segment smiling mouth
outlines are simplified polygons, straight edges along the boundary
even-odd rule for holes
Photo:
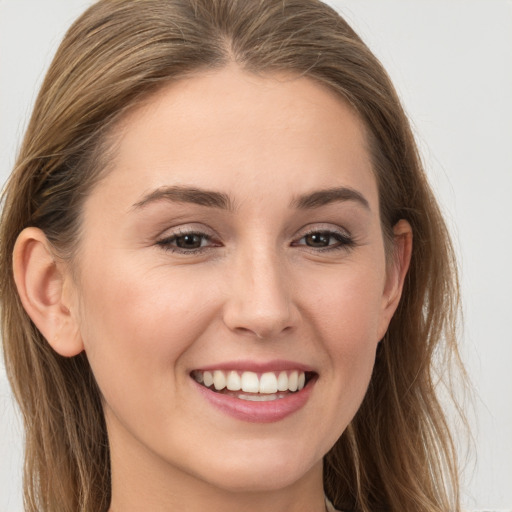
[[[301,391],[316,374],[312,372],[306,372],[299,370],[257,373],[250,371],[230,371],[218,370],[208,371],[196,370],[191,373],[191,377],[201,385],[217,393],[229,395],[246,401],[269,401],[281,399]]]

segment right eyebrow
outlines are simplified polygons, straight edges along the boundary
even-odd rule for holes
[[[208,207],[217,208],[231,211],[234,209],[233,202],[229,196],[223,193],[193,187],[181,186],[162,186],[146,194],[137,202],[131,207],[134,209],[140,209],[145,207],[152,203],[164,200],[173,202],[190,203]]]

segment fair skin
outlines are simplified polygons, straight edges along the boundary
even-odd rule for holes
[[[117,128],[116,154],[111,168],[85,201],[80,246],[72,274],[69,265],[55,258],[42,232],[31,227],[18,238],[14,258],[15,277],[25,309],[56,351],[68,357],[85,350],[102,393],[112,456],[112,511],[225,511],[323,512],[322,459],[353,418],[367,389],[378,345],[398,304],[411,250],[411,227],[403,220],[394,227],[396,249],[387,259],[379,217],[378,193],[360,120],[341,99],[309,79],[278,75],[255,76],[232,66],[172,83],[129,114]],[[205,388],[206,371],[226,376],[250,370],[258,375],[305,374],[303,390],[230,393],[265,398],[261,403]]]

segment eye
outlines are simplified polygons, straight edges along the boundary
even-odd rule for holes
[[[318,233],[310,233],[304,237],[305,244],[311,247],[326,247],[332,245],[334,237],[330,233],[320,232]]]
[[[193,233],[189,234],[185,234],[174,238],[174,241],[177,247],[184,249],[196,249],[202,247],[206,244],[207,240],[206,236],[200,234]]]
[[[352,247],[354,243],[353,239],[347,234],[331,230],[315,230],[307,233],[297,241],[291,244],[295,246],[305,246],[314,249],[326,250],[345,249]]]
[[[218,243],[214,243],[211,236],[205,233],[197,232],[180,232],[158,241],[157,244],[167,250],[174,252],[178,252],[192,254],[219,245]]]

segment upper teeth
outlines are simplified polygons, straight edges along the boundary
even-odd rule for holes
[[[302,389],[305,384],[305,372],[296,370],[290,372],[282,371],[277,373],[271,372],[267,372],[260,374],[250,371],[238,372],[233,370],[231,371],[215,370],[213,371],[195,371],[192,375],[197,382],[202,383],[207,387],[214,386],[215,390],[219,391],[225,388],[231,391],[242,391],[252,393],[273,394],[279,392],[289,391],[294,392]]]

